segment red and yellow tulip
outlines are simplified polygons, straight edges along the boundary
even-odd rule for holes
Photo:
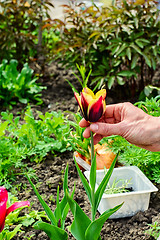
[[[0,231],[1,233],[3,229],[5,224],[5,220],[8,214],[13,211],[21,207],[25,206],[29,206],[30,204],[30,202],[29,201],[17,202],[16,202],[13,204],[8,208],[7,209],[8,194],[7,189],[6,191],[5,187],[0,187]]]
[[[78,103],[84,118],[85,118],[86,121],[92,122],[96,122],[100,119],[104,112],[106,107],[105,100],[106,95],[106,91],[107,90],[103,89],[94,94],[93,91],[86,87],[82,90],[81,95],[75,92],[74,94],[76,99]]]

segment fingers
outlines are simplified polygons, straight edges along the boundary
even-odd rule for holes
[[[98,139],[103,139],[101,138],[113,135],[122,135],[121,128],[122,130],[121,125],[121,123],[114,124],[100,123],[96,122],[98,123],[94,123],[87,127],[84,132],[83,135],[85,138],[89,138],[90,136],[90,131],[93,131],[91,132],[96,133],[95,137],[95,141],[98,141]]]
[[[121,124],[119,123],[115,124],[99,123],[95,123],[90,125],[90,130],[95,133],[99,134],[99,135],[103,136],[107,137],[105,136],[117,135],[121,135]]]
[[[89,126],[90,125],[84,118],[79,122],[79,126],[83,128]]]

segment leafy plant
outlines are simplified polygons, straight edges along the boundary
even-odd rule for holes
[[[22,212],[22,208],[20,209],[18,209],[8,215],[5,221],[5,226],[4,230],[0,233],[0,239],[3,240],[9,240],[13,238],[18,232],[22,232],[22,227],[27,227],[32,225],[35,221],[39,220],[39,221],[46,218],[47,221],[48,219],[44,211],[40,212],[33,210],[31,212],[30,207],[28,214],[26,211],[25,216]],[[18,198],[9,192],[8,195],[8,200],[7,205],[8,207],[18,200]],[[18,225],[13,229],[15,230],[10,231],[9,228],[13,225]]]
[[[111,167],[110,168],[100,184],[97,190],[95,192],[96,174],[96,157],[95,155],[91,165],[90,178],[89,184],[86,179],[80,170],[76,162],[75,160],[75,162],[77,170],[82,182],[90,202],[91,208],[91,219],[88,217],[75,201],[68,195],[68,200],[74,219],[70,228],[70,230],[73,236],[78,240],[85,240],[83,239],[92,240],[90,239],[99,240],[101,239],[100,234],[102,227],[104,223],[108,218],[110,216],[115,212],[121,207],[123,203],[111,209],[106,210],[99,218],[95,219],[97,209],[111,175],[116,162],[117,156],[116,157],[112,163]],[[83,224],[79,224],[82,223],[83,221]]]
[[[150,227],[150,229],[145,232],[154,238],[154,239],[158,239],[158,238],[160,235],[160,222],[159,224],[156,220],[153,224],[148,224]]]
[[[5,58],[0,65],[0,97],[1,103],[5,105],[10,104],[16,104],[17,100],[25,104],[32,100],[36,101],[40,104],[43,102],[40,98],[41,94],[39,93],[46,87],[39,86],[37,82],[36,84],[37,78],[38,77],[33,77],[33,71],[28,65],[28,63],[25,63],[21,71],[18,71],[17,68],[18,63],[17,60],[12,59],[9,63]]]
[[[6,229],[1,232],[0,235],[0,240],[9,240],[13,238],[19,231],[22,231],[20,230],[21,226],[20,224],[18,225],[13,229],[15,230],[10,231]]]
[[[82,8],[82,4],[73,2],[72,4],[63,6],[66,14],[66,24],[58,21],[57,26],[62,28],[61,40],[57,48],[60,53],[59,56],[60,61],[66,66],[73,68],[78,64],[84,65],[87,73],[92,69],[92,75],[91,83],[96,87],[101,88],[103,84],[106,84],[107,88],[111,89],[115,83],[119,85],[125,85],[127,92],[123,87],[123,97],[125,93],[127,97],[134,96],[142,91],[147,84],[152,84],[152,79],[158,62],[160,58],[160,36],[159,32],[160,28],[160,23],[158,20],[158,11],[156,3],[152,1],[142,1],[131,2],[123,0],[120,4],[117,0],[114,5],[109,8],[99,8],[94,6]]]
[[[26,166],[23,161],[25,159],[30,159],[30,161],[34,161],[39,162],[45,160],[45,156],[49,153],[55,154],[59,152],[71,151],[73,149],[68,140],[70,137],[70,130],[71,132],[70,124],[62,112],[47,112],[43,115],[41,112],[37,112],[37,117],[34,117],[31,107],[29,107],[21,118],[18,116],[14,118],[12,113],[3,112],[1,113],[2,119],[0,122],[0,185],[4,184],[6,187],[10,187],[10,183],[15,179],[15,174],[20,174]]]
[[[35,225],[34,223],[34,228],[38,230],[42,230],[46,232],[46,233],[49,237],[52,240],[57,239],[55,240],[64,239],[68,239],[68,235],[66,231],[64,230],[65,226],[65,221],[69,210],[69,206],[67,200],[66,193],[69,193],[68,184],[68,164],[65,171],[63,186],[64,195],[61,201],[59,199],[59,186],[57,189],[57,195],[56,208],[54,212],[54,214],[42,198],[36,189],[34,185],[28,175],[27,174],[27,178],[33,189],[37,197],[45,211],[47,215],[51,222],[51,224],[42,221],[38,221]],[[70,197],[73,199],[74,191],[75,191],[74,189]]]
[[[77,112],[76,114],[72,113],[72,114],[74,117],[74,121],[71,121],[69,122],[73,129],[68,140],[70,144],[71,145],[73,150],[79,152],[79,153],[87,158],[90,158],[89,148],[88,148],[90,141],[90,139],[87,139],[83,137],[83,135],[84,129],[79,126],[79,123],[82,118],[80,114]]]
[[[128,186],[130,183],[131,179],[130,179],[126,181],[122,179],[117,180],[116,178],[115,178],[112,183],[112,185],[108,184],[106,189],[104,193],[107,194],[111,194],[120,193],[129,192],[131,188],[128,188]]]
[[[150,115],[157,117],[159,117],[160,115],[160,107],[159,109],[160,103],[160,95],[159,95],[155,97],[153,97],[150,99],[146,98],[145,101],[140,101],[134,104]]]
[[[150,99],[150,98],[155,97],[158,95],[160,95],[160,88],[155,86],[150,85],[146,85],[148,86],[145,86],[144,90],[140,93],[139,100],[140,100],[144,101],[146,98],[146,97]]]

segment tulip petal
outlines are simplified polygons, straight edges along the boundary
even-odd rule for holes
[[[95,96],[96,99],[98,99],[101,95],[103,100],[106,98],[106,91],[107,90],[103,89],[99,91],[98,91]]]
[[[100,119],[103,114],[104,111],[102,99],[102,95],[98,100],[98,101],[96,100],[92,101],[89,106],[88,111],[88,118],[90,122],[96,122]]]
[[[24,201],[20,202],[16,202],[9,207],[6,212],[6,216],[11,212],[21,207],[25,206],[29,206],[30,204],[30,202],[28,201]]]
[[[85,119],[85,116],[83,108],[81,102],[81,98],[78,93],[75,92],[74,95],[77,101],[80,108],[82,114]]]
[[[90,95],[93,99],[95,95],[94,94],[92,90],[87,87],[85,87],[82,92],[83,92],[89,95]]]
[[[0,187],[0,232],[3,230],[6,216],[6,210],[7,206],[8,194],[7,190],[3,187]]]
[[[91,95],[86,94],[83,92],[81,93],[81,97],[82,111],[83,115],[86,121],[90,120],[88,118],[88,113],[87,115],[88,111],[88,107],[91,101],[93,101],[93,99],[89,96]]]

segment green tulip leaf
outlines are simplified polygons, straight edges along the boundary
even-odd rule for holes
[[[92,202],[91,193],[91,189],[88,183],[88,182],[81,171],[77,163],[76,162],[75,158],[74,157],[75,164],[79,175],[83,185],[85,189],[87,195],[90,202],[91,203]]]
[[[56,226],[54,226],[48,223],[42,222],[39,222],[35,223],[33,227],[37,230],[41,230],[45,232],[51,240],[67,240],[68,238],[68,236],[67,232],[60,228]]]
[[[32,182],[28,175],[26,175],[26,176],[34,191],[37,197],[45,211],[47,215],[51,221],[52,224],[54,225],[58,224],[57,223],[56,219],[53,213],[49,207],[46,203],[42,198],[38,192],[36,188]]]
[[[86,231],[85,238],[85,239],[90,240],[98,240],[100,236],[101,228],[102,230],[103,225],[107,219],[123,205],[123,203],[111,209],[109,209],[106,211],[97,219],[90,224]]]
[[[94,211],[96,212],[98,208],[100,202],[103,194],[105,190],[109,180],[113,171],[115,164],[117,160],[118,154],[117,154],[110,167],[103,179],[98,188],[96,191],[95,196],[95,207]]]
[[[85,234],[86,230],[90,224],[91,222],[91,221],[88,216],[87,216],[76,202],[71,198],[67,192],[66,193],[68,202],[70,206],[70,208],[74,217],[74,219],[73,221],[70,229],[73,236],[78,240],[85,240]]]

